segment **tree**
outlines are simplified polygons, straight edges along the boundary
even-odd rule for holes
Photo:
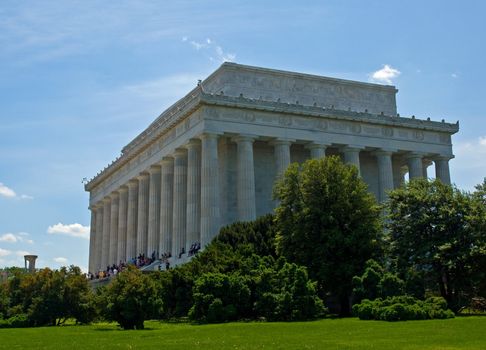
[[[352,277],[362,272],[363,265],[379,250],[382,232],[380,214],[380,210],[373,195],[368,192],[367,186],[360,177],[356,167],[343,164],[338,157],[332,156],[317,160],[310,160],[304,163],[300,169],[298,164],[291,164],[281,180],[276,183],[275,196],[281,202],[276,210],[277,240],[278,251],[290,261],[306,266],[311,278],[318,281],[321,294],[330,293],[339,299],[341,307],[341,315],[350,314],[349,298],[352,291]]]
[[[354,287],[353,292],[353,302],[358,303],[365,299],[373,300],[377,298],[385,298],[395,296],[404,295],[405,282],[399,278],[396,273],[388,271],[384,268],[375,260],[371,259],[366,262],[364,273],[360,276],[353,276],[353,283]]]
[[[153,280],[144,274],[135,267],[130,265],[128,269],[118,274],[116,278],[106,288],[103,301],[106,306],[105,314],[108,319],[116,321],[124,329],[144,329],[144,322],[150,314],[158,313],[162,306],[162,301],[158,298],[155,284]]]
[[[478,274],[484,276],[486,251],[485,246],[485,222],[486,214],[485,205],[479,200],[481,193],[473,195],[461,191],[438,180],[430,182],[424,179],[409,181],[405,186],[390,193],[388,207],[390,221],[388,226],[391,233],[391,253],[397,257],[398,267],[403,272],[412,269],[425,278],[426,286],[433,291],[439,291],[441,296],[447,301],[450,308],[455,311],[467,303],[472,296],[477,293]]]

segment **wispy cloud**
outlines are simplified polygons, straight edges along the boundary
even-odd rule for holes
[[[0,248],[0,257],[2,257],[9,256],[12,252],[9,250],[4,249]]]
[[[59,223],[48,227],[47,232],[49,234],[58,234],[65,235],[78,238],[89,239],[89,235],[90,227],[88,226],[84,226],[78,223],[70,224],[65,224]]]
[[[33,197],[29,195],[23,194],[19,195],[11,188],[0,182],[0,197],[10,198],[25,199],[33,199]]]
[[[64,257],[57,257],[52,260],[60,264],[66,264],[68,261],[68,259]]]
[[[226,62],[233,62],[236,58],[236,54],[227,52],[222,48],[222,46],[217,44],[213,39],[207,38],[203,41],[190,40],[187,36],[182,37],[182,42],[186,42],[190,44],[196,51],[205,51],[208,55],[209,60],[219,62],[221,63]]]
[[[12,198],[16,197],[16,195],[15,191],[8,187],[2,183],[0,181],[0,196],[6,197],[8,198]]]
[[[455,79],[458,78],[459,75],[457,73],[453,73],[452,72],[451,77]]]
[[[381,83],[392,84],[393,82],[392,80],[398,77],[401,73],[399,70],[394,68],[387,64],[385,64],[382,68],[372,73],[371,73],[370,77],[371,81]]]
[[[24,242],[30,244],[34,244],[33,240],[27,238],[28,234],[29,233],[21,232],[16,234],[12,233],[6,233],[0,236],[0,242],[15,243],[20,242]]]

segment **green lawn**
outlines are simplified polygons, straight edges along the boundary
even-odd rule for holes
[[[360,321],[356,319],[329,319],[311,322],[277,323],[233,323],[214,325],[173,324],[150,321],[145,323],[147,329],[140,331],[123,331],[117,328],[115,324],[98,324],[90,326],[73,326],[19,329],[0,329],[0,349],[145,349],[149,350],[162,349],[178,349],[189,350],[197,348],[210,349],[388,349],[486,349],[486,317],[460,317],[447,320],[415,321],[391,323],[378,321]]]

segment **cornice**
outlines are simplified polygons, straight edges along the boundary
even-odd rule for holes
[[[398,126],[424,130],[444,132],[452,134],[456,133],[459,129],[459,122],[452,124],[453,123],[440,122],[397,116],[397,117],[378,114],[373,114],[365,112],[347,111],[332,108],[320,107],[316,105],[312,106],[269,101],[258,99],[252,99],[241,96],[239,97],[202,93],[201,96],[201,103],[209,105],[212,105],[250,109],[279,113],[317,117],[321,117],[340,120],[366,122],[366,123],[393,126]]]
[[[198,85],[190,93],[167,109],[138,136],[122,149],[122,154],[90,180],[85,186],[85,191],[90,191],[106,178],[140,153],[157,140],[157,138],[169,130],[179,121],[202,105],[208,105],[235,108],[259,110],[268,112],[310,116],[341,120],[363,122],[367,123],[443,132],[454,135],[459,129],[459,121],[456,124],[411,118],[371,114],[372,113],[339,110],[331,108],[298,104],[294,104],[246,98],[241,95],[237,97],[220,94],[211,94],[203,92],[202,86]]]

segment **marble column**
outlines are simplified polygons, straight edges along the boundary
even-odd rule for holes
[[[256,219],[255,187],[254,159],[253,154],[253,144],[254,138],[251,136],[241,135],[233,139],[237,144],[237,197],[238,219],[240,221],[251,221]]]
[[[219,188],[219,172],[218,149],[218,134],[206,133],[201,136],[201,234],[201,247],[207,245],[218,232],[220,223]]]
[[[386,201],[388,197],[387,192],[394,188],[393,172],[392,163],[392,152],[390,151],[381,150],[374,153],[377,159],[379,179],[379,201],[382,202]]]
[[[103,215],[104,206],[102,201],[101,203],[97,203],[96,208],[96,241],[95,239],[96,244],[94,249],[95,255],[94,263],[95,269],[94,273],[99,272],[102,268],[102,258],[103,250],[102,252],[103,236],[103,224],[104,220]]]
[[[137,256],[137,237],[138,199],[138,191],[139,187],[137,179],[133,179],[128,182],[128,197],[127,220],[127,229],[126,260],[129,261]]]
[[[427,169],[431,164],[432,163],[428,160],[422,159],[422,177],[426,179],[428,179],[428,173]]]
[[[137,227],[137,254],[147,254],[147,245],[148,223],[148,217],[149,195],[149,174],[146,172],[142,172],[138,177],[139,182],[138,199]]]
[[[116,261],[117,263],[126,261],[127,233],[127,223],[128,201],[128,186],[121,186],[119,190],[119,202],[118,225],[118,232],[117,253],[117,257]]]
[[[95,259],[96,253],[95,255],[96,243],[96,207],[94,206],[90,206],[89,208],[91,213],[90,230],[89,252],[89,265],[88,270],[91,274],[95,272]]]
[[[192,138],[186,146],[187,150],[187,197],[186,230],[187,234],[186,247],[186,253],[192,244],[200,241],[200,226],[201,178],[201,149],[200,140]]]
[[[398,188],[401,187],[405,180],[404,177],[406,172],[403,159],[394,157],[392,160],[394,188]]]
[[[310,150],[310,155],[311,159],[320,159],[325,157],[325,152],[328,145],[315,143],[312,143],[306,146],[306,148]]]
[[[343,148],[344,159],[344,163],[356,166],[358,170],[359,175],[360,173],[360,158],[359,156],[362,149],[358,147],[356,147],[348,146]]]
[[[101,257],[101,270],[105,271],[109,263],[110,239],[110,235],[111,213],[111,201],[110,197],[103,198],[103,233]]]
[[[277,179],[283,176],[285,172],[290,164],[290,150],[291,140],[276,140],[272,142],[274,147],[274,151],[276,166],[276,175]]]
[[[161,192],[160,215],[160,234],[159,245],[160,243],[159,252],[162,254],[171,252],[172,246],[172,241],[173,195],[174,165],[174,159],[170,157],[164,157],[161,162]]]
[[[436,175],[436,178],[443,182],[445,184],[451,185],[450,172],[449,165],[449,161],[452,157],[442,156],[434,159]]]
[[[159,241],[160,219],[160,207],[161,185],[161,170],[160,165],[152,165],[149,170],[150,175],[149,194],[149,201],[148,224],[148,246],[147,253],[151,256],[154,251],[156,255],[158,255],[159,249]]]
[[[409,172],[409,180],[410,180],[423,177],[423,170],[422,155],[415,153],[413,153],[407,156],[407,160]]]
[[[111,213],[110,218],[111,216],[110,227],[110,238],[109,259],[108,264],[111,265],[117,263],[118,236],[119,200],[119,193],[116,191],[111,194]]]
[[[186,238],[186,216],[187,210],[186,206],[187,202],[187,150],[179,148],[174,151],[174,166],[173,207],[172,250],[173,256],[178,256],[181,252],[183,247],[185,250]]]

